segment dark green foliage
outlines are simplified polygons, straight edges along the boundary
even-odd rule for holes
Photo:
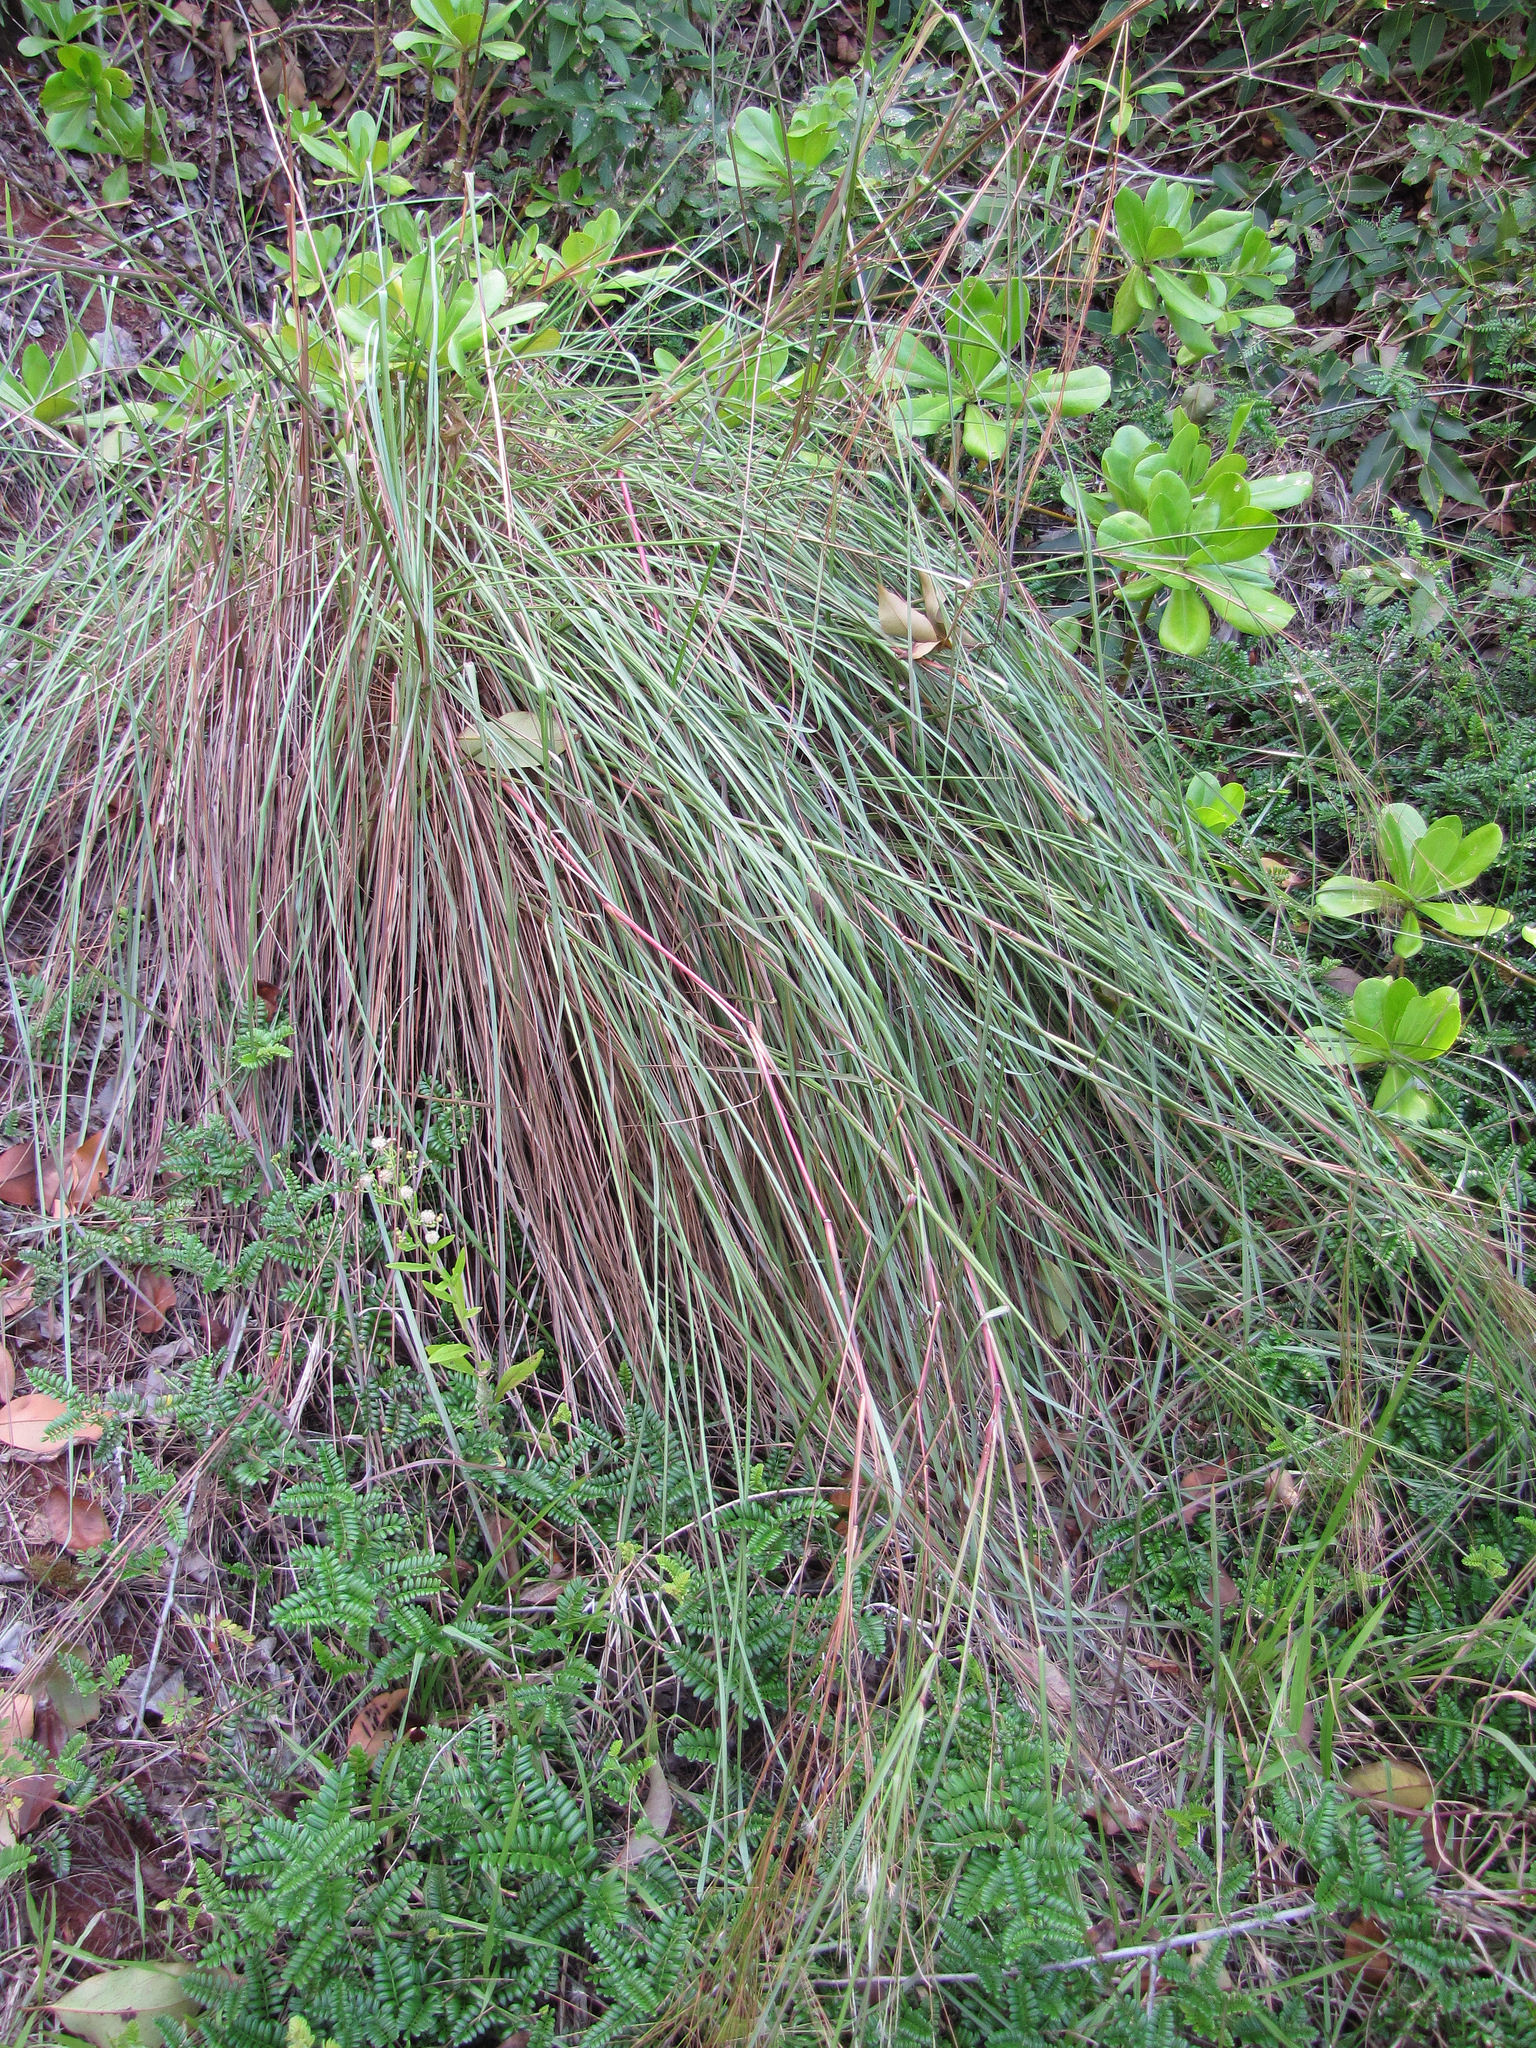
[[[520,1734],[503,1720],[481,1717],[456,1730],[429,1726],[419,1742],[392,1754],[387,1771],[372,1787],[360,1753],[330,1773],[290,1819],[274,1816],[261,1822],[221,1876],[200,1864],[200,1899],[219,1931],[204,1949],[195,1985],[209,2006],[197,2032],[213,2048],[282,2048],[293,2014],[348,2048],[374,2048],[379,2042],[454,2044],[525,2026],[547,2041],[556,2023],[552,1997],[569,1964],[578,1963],[604,2011],[581,2037],[595,2048],[656,2010],[689,1962],[690,1918],[681,1911],[675,1880],[639,1880],[605,1867],[591,1810],[564,1784],[536,1727]]]

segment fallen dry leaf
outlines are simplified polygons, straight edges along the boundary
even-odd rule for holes
[[[291,53],[279,48],[261,62],[258,73],[261,88],[270,100],[283,96],[294,109],[301,109],[307,104],[308,92],[302,68]]]
[[[201,29],[204,16],[204,10],[197,0],[174,0],[172,12],[194,32]]]
[[[38,1208],[52,1216],[83,1209],[94,1200],[107,1173],[107,1132],[101,1129],[66,1144],[62,1174],[55,1158],[44,1155],[40,1184],[30,1144],[10,1147],[0,1157],[0,1201],[14,1207]]]
[[[82,1139],[70,1156],[66,1171],[65,1203],[71,1212],[85,1208],[94,1200],[106,1177],[108,1166],[106,1153],[107,1133],[101,1130]]]
[[[505,773],[541,768],[545,760],[544,724],[539,713],[519,710],[486,719],[482,727],[466,727],[459,733],[459,749],[468,760],[485,763]],[[567,735],[557,719],[549,720],[548,755],[552,759],[564,753],[567,745]]]
[[[57,1779],[52,1773],[28,1773],[23,1775],[0,1780],[0,1848],[13,1847],[55,1802]]]
[[[920,571],[919,581],[923,612],[944,638],[949,638],[950,628],[948,616],[936,582],[928,571]]]
[[[915,609],[882,584],[878,592],[878,617],[880,629],[887,639],[903,651],[909,650],[914,659],[922,659],[944,644],[947,636],[942,626],[923,611]]]
[[[250,0],[249,13],[252,22],[259,28],[270,31],[278,31],[282,25],[281,20],[270,0]]]
[[[238,36],[231,22],[222,18],[217,25],[218,44],[225,70],[232,69],[236,62],[244,41],[244,36]]]
[[[518,1587],[516,1595],[517,1604],[521,1606],[537,1606],[554,1605],[569,1581],[569,1574],[559,1573],[547,1579]]]
[[[8,1405],[14,1392],[15,1378],[14,1362],[9,1351],[0,1344],[0,1407]]]
[[[1393,1972],[1393,1962],[1385,1946],[1388,1937],[1384,1928],[1374,1919],[1362,1917],[1355,1920],[1346,1931],[1344,1947],[1346,1966],[1358,1972],[1365,1983],[1378,1987],[1386,1982]]]
[[[1215,1601],[1223,1611],[1237,1606],[1241,1599],[1240,1589],[1225,1569],[1219,1569],[1216,1575]],[[1211,1587],[1207,1584],[1202,1584],[1199,1596],[1203,1605],[1209,1609],[1212,1605]]]
[[[51,1759],[57,1759],[66,1747],[72,1731],[50,1698],[46,1696],[34,1698],[35,1718],[33,1739]]]
[[[1271,1474],[1265,1483],[1265,1495],[1286,1512],[1290,1513],[1300,1506],[1303,1495],[1303,1483],[1297,1475],[1287,1470],[1280,1470]]]
[[[409,1687],[392,1690],[372,1697],[361,1707],[351,1726],[348,1739],[348,1750],[359,1749],[370,1759],[379,1757],[395,1738],[395,1723],[400,1710],[409,1696]]]
[[[1149,1823],[1148,1815],[1130,1804],[1113,1791],[1103,1790],[1090,1796],[1084,1815],[1090,1824],[1099,1827],[1106,1837],[1127,1833],[1140,1833],[1146,1830]]]
[[[1071,1685],[1066,1675],[1055,1662],[1042,1653],[1039,1657],[1040,1679],[1049,1709],[1059,1715],[1070,1716],[1073,1704]]]
[[[62,1731],[57,1745],[61,1749],[70,1735],[93,1722],[100,1713],[101,1693],[99,1687],[80,1688],[67,1670],[55,1660],[48,1666],[40,1682],[45,1699],[39,1710],[40,1722],[53,1718]]]
[[[280,1006],[281,992],[277,984],[264,980],[257,980],[254,985],[257,998],[263,1003],[269,1024],[275,1019]]]
[[[659,1760],[650,1765],[647,1787],[642,1804],[647,1825],[644,1829],[637,1827],[611,1864],[611,1868],[630,1868],[660,1851],[674,1810],[673,1794]]]
[[[1180,1482],[1182,1491],[1189,1497],[1182,1510],[1182,1520],[1189,1526],[1200,1513],[1212,1506],[1212,1497],[1216,1489],[1225,1484],[1229,1476],[1226,1464],[1210,1463],[1187,1468],[1181,1475]]]
[[[52,1397],[32,1392],[0,1407],[0,1451],[25,1459],[46,1459],[60,1456],[71,1442],[95,1443],[101,1437],[101,1427],[93,1423],[78,1423],[71,1429],[48,1439],[44,1434],[67,1413],[66,1406]]]
[[[35,1722],[35,1702],[30,1694],[12,1694],[0,1699],[0,1760],[20,1743],[32,1738]]]
[[[31,1305],[35,1288],[35,1270],[17,1259],[7,1258],[0,1265],[0,1279],[4,1283],[0,1290],[0,1320],[23,1314]]]
[[[50,1535],[59,1546],[77,1555],[100,1546],[109,1540],[110,1530],[103,1510],[85,1494],[78,1492],[71,1494],[63,1486],[55,1486],[49,1490],[45,1505]]]
[[[166,1275],[140,1271],[134,1275],[133,1284],[138,1300],[134,1319],[137,1332],[146,1335],[153,1334],[164,1328],[168,1316],[178,1306],[175,1285]]]
[[[36,1156],[31,1140],[6,1146],[0,1153],[0,1205],[18,1208],[36,1208],[37,1202]]]
[[[1421,1812],[1435,1800],[1435,1785],[1425,1771],[1414,1763],[1382,1757],[1360,1766],[1345,1779],[1348,1788],[1358,1799],[1396,1813]]]

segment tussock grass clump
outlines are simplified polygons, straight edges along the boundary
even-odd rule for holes
[[[1071,1666],[1075,1603],[1093,1597],[1041,1492],[1042,1429],[1131,1475],[1138,1433],[1182,1368],[1241,1386],[1246,1349],[1270,1326],[1338,1314],[1330,1266],[1388,1237],[1412,1247],[1393,1305],[1378,1305],[1371,1368],[1389,1377],[1436,1316],[1495,1362],[1530,1326],[1474,1215],[1424,1187],[1419,1167],[1334,1079],[1295,1056],[1313,1004],[1300,975],[1254,942],[1172,800],[1158,752],[997,578],[975,533],[922,507],[898,461],[822,426],[807,443],[664,411],[611,457],[626,398],[527,364],[486,403],[379,380],[358,395],[349,438],[274,384],[181,456],[122,530],[80,511],[5,572],[12,643],[26,648],[5,767],[7,919],[51,923],[56,974],[97,966],[120,993],[124,1055],[110,1113],[125,1183],[152,1171],[165,1118],[215,1102],[248,1123],[268,1155],[313,1135],[411,1129],[423,1089],[446,1088],[477,1112],[457,1198],[480,1243],[493,1314],[511,1307],[525,1246],[544,1282],[572,1407],[615,1412],[631,1375],[712,1462],[763,1422],[856,1473],[848,1545],[878,1544],[918,1610],[946,1611],[960,1586],[1030,1684]],[[912,591],[926,571],[960,622],[951,648],[913,665],[878,629],[879,586]],[[264,984],[279,991],[294,1054],[252,1085],[236,1057]]]

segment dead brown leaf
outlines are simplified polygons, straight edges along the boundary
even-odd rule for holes
[[[361,1707],[351,1726],[348,1739],[348,1750],[359,1749],[370,1759],[379,1757],[395,1738],[397,1716],[410,1694],[408,1687],[391,1690],[372,1697]]]
[[[647,1826],[643,1829],[638,1827],[612,1861],[611,1868],[630,1868],[660,1851],[674,1810],[673,1794],[659,1760],[650,1765],[646,1792],[642,1804]]]
[[[108,1166],[106,1130],[99,1130],[66,1144],[62,1176],[57,1162],[50,1156],[43,1156],[40,1184],[30,1145],[9,1147],[0,1157],[0,1201],[12,1206],[38,1208],[55,1217],[65,1212],[74,1213],[88,1206],[95,1198],[105,1178]]]
[[[107,1134],[104,1129],[83,1137],[70,1155],[66,1167],[63,1194],[66,1208],[72,1213],[89,1206],[99,1192],[107,1174],[108,1162],[106,1154]]]
[[[54,1802],[58,1779],[51,1773],[28,1773],[0,1781],[0,1848],[11,1847],[32,1828]]]
[[[49,1438],[44,1434],[67,1413],[66,1406],[52,1397],[38,1393],[31,1393],[9,1402],[0,1409],[0,1451],[22,1459],[47,1459],[61,1456],[70,1442],[94,1443],[101,1437],[101,1427],[93,1423],[78,1423],[70,1430]]]
[[[1280,1470],[1271,1474],[1265,1483],[1265,1494],[1288,1514],[1300,1506],[1303,1495],[1303,1483],[1297,1475],[1287,1470]]]
[[[23,1314],[31,1306],[35,1288],[35,1270],[17,1259],[8,1258],[0,1262],[0,1277],[4,1283],[0,1290],[0,1320]]]
[[[193,32],[200,31],[204,17],[204,8],[195,0],[174,0],[172,11]]]
[[[307,85],[302,68],[292,53],[278,47],[262,60],[258,70],[260,84],[267,97],[274,100],[280,95],[295,109],[304,107],[308,100]]]
[[[554,1605],[569,1580],[569,1574],[562,1572],[549,1578],[518,1587],[516,1597],[520,1606],[537,1606]]]
[[[1365,1983],[1374,1987],[1384,1985],[1393,1972],[1393,1961],[1385,1946],[1388,1938],[1385,1929],[1375,1919],[1362,1917],[1355,1920],[1346,1931],[1344,1947],[1346,1966],[1358,1972]]]
[[[945,644],[947,637],[944,627],[925,612],[913,607],[882,584],[878,592],[878,619],[881,632],[900,652],[910,652],[913,659],[923,659]]]
[[[70,1493],[63,1486],[55,1486],[49,1490],[45,1505],[50,1535],[60,1547],[78,1555],[101,1546],[109,1540],[110,1530],[103,1509],[82,1492]]]
[[[1107,1837],[1127,1833],[1142,1833],[1149,1824],[1147,1814],[1131,1805],[1112,1790],[1104,1789],[1091,1797],[1084,1813],[1091,1825],[1096,1825]]]
[[[31,1140],[6,1146],[0,1153],[0,1205],[17,1208],[36,1208],[37,1202],[36,1156]]]
[[[1215,1595],[1216,1602],[1223,1611],[1240,1605],[1241,1597],[1240,1589],[1224,1568],[1217,1571]],[[1211,1609],[1212,1603],[1211,1587],[1207,1584],[1202,1584],[1199,1596],[1203,1605]]]
[[[1180,1478],[1181,1489],[1188,1497],[1182,1511],[1182,1518],[1186,1525],[1192,1524],[1199,1513],[1213,1506],[1212,1497],[1217,1489],[1225,1484],[1229,1475],[1225,1463],[1208,1463],[1185,1469]]]
[[[142,1270],[134,1275],[133,1283],[138,1299],[134,1320],[137,1331],[145,1335],[153,1334],[164,1328],[168,1315],[177,1308],[177,1296],[174,1284],[167,1275],[150,1273]]]
[[[1421,1812],[1432,1804],[1436,1796],[1434,1782],[1418,1764],[1381,1757],[1357,1767],[1346,1779],[1347,1787],[1357,1798],[1391,1812],[1402,1813]]]
[[[281,1002],[281,992],[278,984],[265,980],[257,980],[254,985],[257,998],[263,1003],[269,1024],[275,1019]]]
[[[21,1741],[41,1741],[55,1755],[58,1751],[47,1742],[51,1731],[46,1702],[41,1712],[32,1696],[13,1695],[0,1706],[0,1848],[13,1847],[53,1803],[58,1781],[52,1774],[35,1772],[15,1751]],[[7,1762],[21,1767],[16,1775],[5,1776]]]
[[[254,25],[260,29],[274,32],[281,29],[282,22],[270,0],[250,0],[249,15]]]
[[[40,1729],[50,1722],[57,1730],[57,1747],[53,1746],[51,1737],[45,1744],[56,1755],[71,1735],[95,1720],[100,1713],[101,1693],[99,1688],[81,1688],[67,1670],[55,1660],[46,1668],[41,1681],[43,1697],[38,1707]]]
[[[217,25],[217,36],[219,48],[225,70],[233,69],[245,40],[243,36],[238,36],[231,22],[222,18]]]
[[[22,1742],[32,1738],[35,1722],[35,1703],[31,1694],[12,1694],[0,1699],[0,1760]]]
[[[9,1403],[14,1392],[15,1372],[14,1362],[9,1351],[0,1344],[0,1408]]]

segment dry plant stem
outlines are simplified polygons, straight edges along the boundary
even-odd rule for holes
[[[1153,1959],[1166,1953],[1304,1921],[1319,1912],[1315,1901],[1272,1914],[1257,1916],[1148,1943],[1093,1952],[1082,1956],[1027,1965],[1002,1965],[997,1974],[1005,1978],[1026,1967],[1040,1974],[1061,1974],[1126,1961]],[[989,1980],[978,1972],[920,1973],[907,1974],[814,1979],[815,1989],[918,1990],[946,1985],[981,1984]]]
[[[133,1736],[136,1740],[143,1732],[144,1712],[152,1691],[157,1665],[174,1599],[177,1579],[184,1543],[172,1546],[171,1562],[154,1640],[146,1666],[145,1676],[134,1718]],[[235,1317],[226,1346],[225,1357],[220,1373],[220,1383],[227,1377],[237,1352],[249,1315],[248,1305],[242,1304]],[[184,1513],[189,1534],[201,1472],[194,1470],[189,1483]]]

